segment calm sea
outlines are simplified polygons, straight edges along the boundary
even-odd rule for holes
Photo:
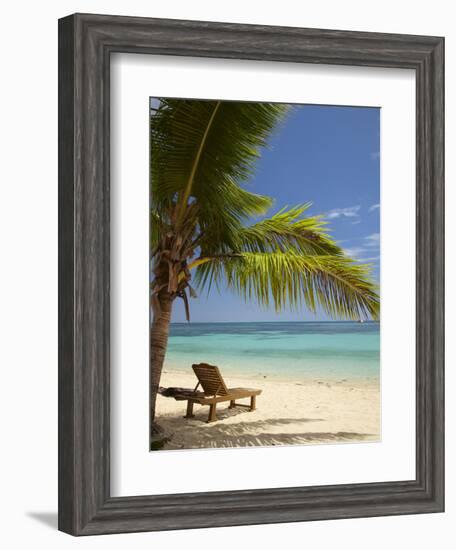
[[[375,378],[379,376],[380,364],[380,323],[332,322],[269,322],[265,323],[172,323],[165,365],[169,368],[190,369],[192,363],[205,362],[219,366],[223,372],[236,374],[291,377],[310,377],[314,378],[335,377],[342,379],[352,377],[363,377]]]

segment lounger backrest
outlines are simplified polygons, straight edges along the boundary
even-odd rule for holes
[[[193,364],[192,367],[205,393],[209,395],[227,395],[228,391],[220,372],[217,366],[210,365],[203,363],[198,364]]]

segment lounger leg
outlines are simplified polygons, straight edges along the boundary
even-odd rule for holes
[[[256,408],[256,396],[251,396],[251,398],[250,411],[254,411]]]
[[[210,405],[208,420],[207,423],[212,422],[217,420],[216,413],[216,403],[214,403]]]
[[[192,418],[194,417],[193,412],[193,407],[194,403],[192,401],[188,401],[187,404],[187,411],[185,417],[186,418]]]
[[[229,408],[231,409],[235,408],[236,405],[235,400],[231,400],[230,403]]]

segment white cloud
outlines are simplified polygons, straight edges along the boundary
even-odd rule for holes
[[[365,244],[368,247],[378,247],[380,243],[380,234],[378,233],[372,233],[374,234],[369,235],[364,238]]]
[[[369,207],[368,211],[371,212],[377,209],[380,209],[380,205],[378,202],[377,204],[373,204],[373,205]]]
[[[375,257],[358,258],[359,261],[362,262],[375,262],[380,260],[380,256],[373,256]]]
[[[359,205],[350,207],[334,209],[326,213],[325,217],[326,219],[349,218],[355,218],[359,217],[360,204]]]
[[[365,237],[361,237],[362,242],[357,246],[353,246],[344,248],[344,253],[348,256],[362,263],[376,262],[380,260],[379,250],[380,240],[380,233],[374,233]]]
[[[353,247],[351,248],[346,248],[344,249],[344,253],[348,256],[353,258],[357,258],[358,256],[364,252],[364,248],[360,247]]]
[[[361,263],[369,263],[378,262],[380,259],[380,255],[374,256],[369,256],[369,253],[375,252],[373,250],[368,248],[362,247],[354,247],[350,248],[345,248],[344,253],[349,257]]]

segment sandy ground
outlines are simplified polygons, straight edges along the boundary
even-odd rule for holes
[[[253,412],[243,408],[228,409],[229,402],[218,404],[217,409],[217,422],[206,423],[209,407],[194,405],[194,419],[185,419],[186,401],[179,401],[159,395],[157,399],[157,418],[169,438],[164,449],[180,449],[287,445],[297,444],[340,443],[367,441],[378,441],[380,437],[380,394],[378,381],[366,379],[328,379],[290,380],[259,377],[224,377],[228,387],[244,387],[262,389],[262,394],[257,397],[257,409]],[[177,387],[194,388],[197,382],[193,373],[174,371],[167,369],[162,376],[161,385],[165,387]],[[239,401],[247,404],[249,399]]]

